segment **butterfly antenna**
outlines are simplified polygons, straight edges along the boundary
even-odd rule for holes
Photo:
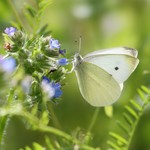
[[[81,50],[81,46],[82,36],[80,34],[79,41],[79,45],[78,52],[80,55]]]

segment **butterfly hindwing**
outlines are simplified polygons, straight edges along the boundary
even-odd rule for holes
[[[104,106],[109,105],[116,101],[119,97],[121,93],[121,88],[119,84],[117,82],[112,76],[112,75],[108,73],[101,68],[91,63],[85,62],[83,62],[77,66],[75,71],[77,78],[79,86],[80,91],[85,100],[89,103],[94,106]]]

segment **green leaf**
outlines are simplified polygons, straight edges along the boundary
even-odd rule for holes
[[[49,24],[46,24],[40,28],[37,32],[37,36],[39,33],[40,35],[44,35],[47,29],[48,25]]]
[[[32,150],[30,147],[26,146],[25,149],[26,150]]]
[[[145,93],[150,94],[150,90],[145,86],[141,86],[141,88]]]
[[[120,128],[126,133],[130,132],[130,129],[128,125],[117,120],[117,123]]]
[[[137,90],[140,97],[143,102],[146,102],[146,98],[144,92],[143,94],[142,90],[139,89]]]
[[[122,150],[122,148],[121,148],[113,142],[111,141],[107,141],[107,144],[112,148],[114,149],[112,150]]]
[[[111,131],[110,136],[114,139],[112,139],[107,142],[110,147],[114,149],[112,150],[128,150],[135,131],[137,125],[139,120],[143,113],[146,107],[150,101],[150,91],[147,87],[143,86],[140,87],[142,88],[137,90],[138,92],[139,97],[137,97],[137,100],[130,100],[129,103],[131,105],[127,105],[123,108],[125,108],[125,112],[124,110],[123,115],[124,120],[122,121],[118,121],[117,124],[124,133],[124,136],[122,136],[122,133],[120,134],[112,132]]]
[[[111,137],[112,137],[118,141],[119,145],[127,145],[128,141],[124,138],[118,134],[114,133],[115,132],[111,132],[109,133]]]
[[[113,117],[113,106],[111,105],[109,106],[105,106],[104,109],[106,115],[111,118]]]
[[[3,146],[3,143],[5,131],[7,125],[9,120],[9,117],[7,116],[3,116],[5,117],[0,117],[0,150]]]
[[[129,106],[125,106],[125,109],[136,119],[138,119],[138,114],[133,110],[135,109],[133,109]]]
[[[134,122],[131,118],[127,113],[124,113],[123,116],[125,120],[126,120],[129,125],[132,125]]]
[[[45,138],[45,141],[47,145],[48,149],[51,149],[49,150],[54,149],[55,149],[55,148],[50,139],[47,135]]]
[[[34,150],[46,150],[46,148],[45,148],[39,144],[35,142],[34,141],[33,146]]]
[[[37,13],[36,9],[35,9],[30,5],[26,4],[26,6],[25,6],[27,11],[33,19],[34,17],[35,19],[35,17]]]
[[[47,125],[49,121],[49,115],[47,111],[44,111],[42,114],[41,120],[44,125]]]
[[[134,100],[130,100],[130,102],[137,110],[142,111],[142,107],[135,101]]]
[[[38,5],[39,5],[39,12],[38,10],[39,15],[41,15],[47,7],[51,4],[52,4],[53,1],[51,0],[41,0]]]

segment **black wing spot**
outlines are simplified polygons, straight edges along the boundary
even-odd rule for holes
[[[114,69],[117,71],[118,69],[119,71],[119,67],[116,66]]]

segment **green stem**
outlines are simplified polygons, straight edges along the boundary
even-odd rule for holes
[[[51,116],[53,123],[56,128],[61,129],[61,126],[59,121],[57,117],[51,104],[49,106],[47,103],[47,109]]]
[[[7,108],[0,109],[0,114],[1,118],[7,117],[7,116],[11,114],[11,116],[19,116],[24,118],[32,125],[33,129],[38,130],[44,132],[52,133],[53,134],[62,138],[62,139],[66,139],[69,142],[73,142],[71,143],[79,145],[79,147],[89,150],[94,150],[93,148],[89,146],[85,143],[80,143],[82,142],[78,140],[65,132],[62,131],[54,127],[45,125],[45,124],[36,117],[30,113],[26,111],[22,111],[21,107],[22,106],[18,104],[18,107],[16,104],[15,108],[16,108],[14,111],[14,107],[9,109]],[[1,139],[0,143],[1,145],[0,146],[2,146],[3,141],[2,140],[5,133],[6,128],[8,123],[6,118],[6,120],[4,120],[2,125],[1,123],[0,126],[0,131],[1,129],[0,133],[1,133],[0,135]],[[0,119],[1,122],[0,123],[2,122]]]
[[[90,124],[88,128],[88,132],[92,132],[91,131],[95,123],[99,113],[100,108],[96,108],[94,113]]]
[[[4,141],[4,137],[6,133],[7,125],[8,127],[9,117],[8,116],[4,116],[0,118],[0,149],[3,149]]]
[[[24,25],[19,16],[18,13],[15,8],[13,4],[12,0],[7,0],[7,1],[12,9],[13,12],[18,23],[24,28]]]
[[[100,108],[96,108],[92,118],[91,122],[89,126],[85,137],[84,138],[84,144],[88,145],[88,142],[89,144],[91,137],[90,139],[91,135],[91,130],[92,130],[94,126],[99,113]]]
[[[72,141],[72,136],[71,136],[68,134],[60,130],[53,127],[48,126],[41,124],[43,123],[39,124],[39,120],[37,118],[30,114],[26,112],[19,113],[24,116],[22,117],[26,117],[28,121],[34,125],[36,125],[36,128],[41,131],[53,133],[54,134],[62,137],[70,141]]]

